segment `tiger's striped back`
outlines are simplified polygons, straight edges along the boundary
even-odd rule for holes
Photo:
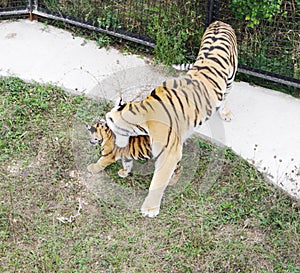
[[[192,68],[188,72],[188,74],[196,77],[202,74],[213,86],[215,90],[223,91],[231,88],[237,68],[238,62],[237,43],[234,31],[230,25],[217,21],[210,25],[210,26],[205,32],[203,36],[198,56]]]

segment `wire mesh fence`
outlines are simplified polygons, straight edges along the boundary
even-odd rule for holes
[[[30,7],[30,1],[26,0],[0,0],[0,15],[8,15],[27,14],[29,11]]]
[[[218,12],[213,19],[218,19],[229,23],[234,26],[236,33],[238,37],[240,70],[255,75],[260,75],[266,78],[291,85],[300,88],[300,0],[283,1],[279,0],[267,1],[252,1],[252,4],[245,5],[246,1],[240,1],[228,0],[226,1],[214,1],[219,6],[215,8]]]
[[[239,48],[239,70],[245,73],[293,86],[295,90],[300,91],[300,0],[255,0],[250,2],[245,0],[194,0],[188,1],[178,0],[174,1],[168,0],[79,0],[73,1],[69,0],[2,1],[0,3],[0,15],[26,12],[40,16],[66,22],[126,39],[154,48],[156,57],[167,64],[191,62],[197,54],[199,48],[201,37],[207,25],[214,20],[221,20],[232,25],[237,33]]]

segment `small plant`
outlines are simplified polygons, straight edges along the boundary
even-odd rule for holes
[[[100,48],[105,47],[103,48],[107,48],[111,45],[112,41],[111,37],[107,35],[102,34],[98,34],[96,40],[96,42],[99,47]]]
[[[156,40],[155,56],[158,61],[168,65],[176,63],[184,63],[195,57],[199,48],[201,37],[203,33],[204,27],[196,24],[202,18],[200,14],[196,14],[196,10],[189,10],[189,5],[192,5],[189,1],[184,3],[181,10],[178,9],[179,7],[171,5],[166,9],[158,8],[159,7],[152,8],[152,20],[148,27],[148,35]],[[196,45],[196,53],[194,51]]]
[[[98,17],[97,21],[99,25],[99,27],[106,29],[114,28],[118,27],[116,26],[117,22],[117,17],[116,13],[112,10],[107,10],[104,17]]]
[[[148,28],[150,33],[154,38],[156,40],[155,55],[158,61],[162,62],[169,65],[173,63],[180,63],[184,61],[186,53],[184,47],[185,43],[187,39],[187,34],[183,28],[181,28],[181,21],[179,17],[176,25],[173,19],[169,17],[162,11],[161,11],[156,13],[153,17],[153,23]]]

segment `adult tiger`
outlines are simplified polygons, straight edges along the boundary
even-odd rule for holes
[[[203,36],[198,56],[193,66],[183,78],[170,80],[157,87],[144,99],[138,102],[119,103],[106,115],[107,123],[116,136],[116,144],[122,148],[128,144],[129,136],[144,135],[150,135],[153,156],[156,157],[155,169],[148,194],[141,208],[141,212],[145,216],[154,217],[158,215],[163,194],[178,163],[181,159],[183,142],[191,135],[195,128],[211,117],[215,110],[219,110],[221,118],[231,120],[231,112],[225,107],[224,102],[226,95],[231,88],[237,68],[237,46],[235,33],[230,25],[218,21],[213,23],[208,27]]]

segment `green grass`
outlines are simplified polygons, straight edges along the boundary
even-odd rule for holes
[[[300,272],[300,240],[299,203],[264,180],[261,174],[229,149],[219,149],[201,140],[191,142],[200,149],[196,156],[198,162],[193,178],[187,183],[185,175],[178,183],[167,190],[159,216],[153,220],[140,216],[140,207],[152,174],[141,171],[124,180],[117,177],[118,164],[114,164],[102,175],[91,176],[86,174],[85,166],[99,157],[97,148],[88,146],[88,138],[83,123],[92,122],[109,110],[110,104],[67,94],[57,87],[28,84],[14,78],[0,78],[0,133],[1,137],[0,174],[0,272],[295,272]],[[82,200],[82,209],[73,222],[62,222],[57,218],[75,216],[79,205],[78,199]],[[221,167],[216,174],[206,171],[214,164]],[[103,176],[107,178],[108,184],[101,184]],[[192,154],[187,144],[187,155]],[[184,184],[184,190],[177,190]],[[104,186],[106,191],[101,195]]]

